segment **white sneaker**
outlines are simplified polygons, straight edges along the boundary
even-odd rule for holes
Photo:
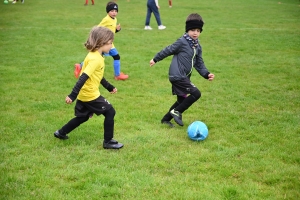
[[[145,26],[145,28],[143,29],[147,30],[151,30],[153,29],[149,26]]]
[[[16,3],[16,0],[15,0],[11,3],[14,4]]]
[[[162,25],[161,25],[157,27],[159,28],[157,29],[161,30],[166,29],[166,26]]]

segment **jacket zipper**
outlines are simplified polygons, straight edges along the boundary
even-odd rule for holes
[[[196,50],[197,49],[193,48],[194,53],[192,59],[192,64],[191,71],[186,75],[188,76],[192,73],[193,69],[194,62],[193,64],[194,60],[194,58],[196,54]]]

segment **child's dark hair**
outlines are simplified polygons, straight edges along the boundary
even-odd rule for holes
[[[204,24],[203,18],[197,13],[193,13],[189,15],[188,16],[186,20],[186,32],[190,31],[189,30],[197,28],[201,30],[200,31],[201,33],[203,29],[202,28]]]
[[[187,17],[186,21],[194,20],[198,20],[203,22],[204,25],[204,22],[201,16],[197,13],[193,13],[191,14]]]
[[[110,30],[107,28],[103,27],[99,27],[95,26],[91,30],[88,38],[84,45],[86,48],[88,50],[92,52],[96,51],[101,47],[103,46],[111,40],[115,39],[114,38],[114,33]]]

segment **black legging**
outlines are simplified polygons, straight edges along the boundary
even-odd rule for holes
[[[175,109],[177,111],[181,113],[182,113],[186,110],[195,102],[201,97],[201,93],[197,88],[197,90],[191,93],[188,97],[183,99]]]
[[[70,133],[73,130],[89,119],[89,116],[85,116],[87,117],[76,117],[72,119],[59,130],[60,133],[65,135],[66,134]]]
[[[102,114],[105,116],[104,123],[104,139],[106,140],[110,140],[113,138],[114,128],[114,123],[115,109],[112,107],[104,113]],[[89,119],[89,116],[85,116],[87,117],[76,117],[72,119],[59,130],[60,133],[63,134],[67,134],[69,133],[76,128]]]
[[[169,121],[173,118],[169,112],[172,110],[174,109],[179,112],[182,113],[186,110],[195,102],[201,97],[201,93],[197,88],[197,90],[193,92],[187,97],[179,96],[177,94],[177,100],[170,108],[168,113],[166,113],[164,117],[163,116],[162,121]]]
[[[104,123],[104,139],[107,141],[111,140],[113,138],[114,134],[114,117],[116,113],[115,109],[112,107],[103,114],[105,116]]]

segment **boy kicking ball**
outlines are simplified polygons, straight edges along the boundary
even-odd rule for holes
[[[196,13],[191,13],[187,18],[185,27],[186,31],[181,38],[180,38],[174,43],[165,48],[156,54],[154,58],[150,62],[150,66],[152,66],[156,63],[173,54],[173,58],[169,70],[169,80],[172,85],[172,93],[177,96],[177,101],[170,107],[168,111],[162,119],[161,123],[168,125],[170,128],[175,126],[170,122],[173,118],[178,125],[183,126],[184,124],[182,120],[182,113],[186,110],[201,97],[201,92],[190,80],[193,68],[195,68],[202,77],[211,81],[214,79],[214,74],[210,73],[207,69],[202,58],[202,49],[199,43],[198,39],[200,34],[203,30],[204,21],[200,15]]]

